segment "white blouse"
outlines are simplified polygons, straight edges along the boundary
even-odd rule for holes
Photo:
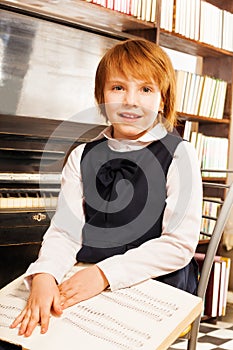
[[[163,220],[161,237],[149,240],[137,248],[131,249],[121,255],[115,255],[96,264],[104,273],[109,283],[111,290],[115,290],[133,285],[145,280],[163,275],[182,268],[187,265],[193,256],[198,242],[200,229],[202,205],[202,186],[200,169],[195,149],[189,142],[181,142],[176,148],[172,162],[168,170],[166,187],[167,193],[166,203]],[[82,144],[72,151],[62,173],[62,182],[56,212],[47,231],[44,236],[42,246],[37,260],[31,264],[26,272],[26,281],[30,284],[30,276],[36,273],[44,272],[52,274],[59,284],[67,271],[76,263],[76,255],[82,245],[82,229],[85,220],[83,209],[83,189],[80,168],[80,161],[85,144]],[[124,152],[141,149],[153,141],[163,138],[167,132],[163,126],[159,124],[137,140],[116,140],[111,137],[111,127],[107,127],[97,138],[107,137],[108,141],[108,146],[115,151]]]

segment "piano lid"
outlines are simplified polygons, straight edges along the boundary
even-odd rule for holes
[[[12,174],[41,174],[40,178],[36,179],[43,181],[47,177],[43,174],[60,173],[67,156],[72,149],[81,143],[90,141],[100,133],[106,126],[102,125],[89,124],[33,117],[23,117],[12,115],[0,115],[0,173],[8,175],[2,175],[2,178],[5,182],[7,177],[10,173],[9,179],[15,181],[22,175],[13,176]],[[24,178],[28,181],[34,177],[26,177]]]

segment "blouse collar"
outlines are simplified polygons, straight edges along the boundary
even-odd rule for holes
[[[109,126],[104,129],[94,140],[98,140],[104,138],[104,137],[108,140],[108,144],[111,149],[119,151],[127,151],[139,149],[146,146],[150,143],[157,140],[161,139],[167,135],[167,131],[165,127],[161,124],[159,123],[154,127],[143,135],[138,138],[139,139],[131,140],[126,139],[128,140],[121,139],[123,140],[114,139],[112,136],[112,126]]]

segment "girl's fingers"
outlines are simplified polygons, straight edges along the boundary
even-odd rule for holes
[[[62,294],[61,297],[61,304],[62,310],[63,310],[83,300],[81,297],[80,293],[74,291],[70,291],[69,293]]]
[[[41,310],[41,315],[40,319],[41,327],[41,333],[43,334],[47,332],[49,326],[50,314],[50,309],[48,310],[45,309]]]
[[[29,310],[21,324],[20,331],[19,329],[19,334],[22,335],[24,334],[25,337],[29,337],[32,333],[41,320],[41,317],[39,308],[35,308],[37,309]]]
[[[26,328],[24,332],[25,337],[29,337],[32,333],[34,329],[35,329],[39,322],[39,318],[32,315],[28,322],[26,326]]]
[[[19,315],[12,323],[10,326],[10,328],[15,328],[21,323],[24,318],[25,315],[27,311],[25,308]]]
[[[71,288],[65,288],[65,289],[60,287],[59,289],[60,293],[60,301],[63,306],[64,301],[65,302],[72,297],[77,293],[77,291]]]
[[[14,321],[10,326],[10,328],[15,328],[20,324],[19,330],[18,333],[20,335],[25,335],[26,337],[30,336],[35,328],[38,324],[40,320],[39,312],[37,311],[32,312],[30,309],[26,309],[22,311],[22,312]],[[45,325],[44,327],[46,328],[46,322]]]
[[[26,332],[28,325],[28,324],[30,321],[31,316],[31,312],[30,309],[28,309],[21,323],[18,334],[20,335],[24,335]]]
[[[60,316],[62,313],[62,299],[58,293],[54,298],[54,301],[52,307],[52,311],[58,316]]]
[[[78,296],[74,296],[68,299],[65,299],[67,300],[63,303],[62,308],[65,309],[71,306],[72,306],[78,302],[80,302],[80,300],[76,297]]]

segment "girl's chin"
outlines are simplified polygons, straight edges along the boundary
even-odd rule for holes
[[[133,125],[125,125],[119,128],[119,124],[115,124],[117,125],[113,125],[114,130],[113,137],[117,139],[136,139],[146,133],[149,128],[144,128]]]

